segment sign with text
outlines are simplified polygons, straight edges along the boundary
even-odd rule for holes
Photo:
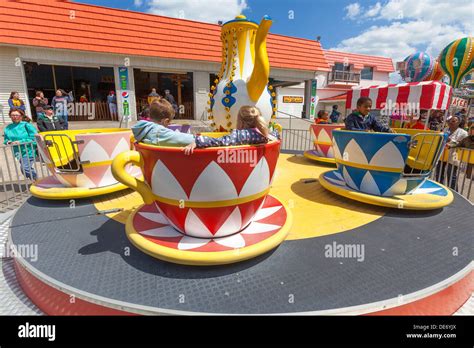
[[[283,103],[302,103],[304,102],[304,98],[301,96],[283,96]]]
[[[118,68],[119,72],[119,77],[120,89],[123,90],[128,90],[129,88],[129,83],[128,68],[126,67],[120,67]]]
[[[316,79],[312,79],[311,82],[311,89],[310,112],[310,119],[315,119],[317,100],[316,102],[317,86],[317,81]]]

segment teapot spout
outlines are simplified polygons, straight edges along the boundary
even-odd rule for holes
[[[255,45],[255,59],[253,71],[247,83],[247,91],[249,96],[252,101],[257,102],[268,82],[270,71],[270,67],[266,45],[266,38],[272,23],[270,16],[264,16],[260,24],[256,34]]]

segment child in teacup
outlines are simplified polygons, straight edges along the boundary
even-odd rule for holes
[[[195,139],[192,134],[175,132],[167,127],[171,122],[175,114],[173,107],[165,98],[158,98],[151,103],[149,110],[149,120],[141,120],[132,127],[132,131],[136,141],[155,145],[177,147],[188,145],[194,143]]]
[[[331,122],[330,118],[329,117],[329,113],[325,110],[320,110],[317,115],[316,124],[330,124]]]
[[[239,111],[237,118],[237,129],[233,130],[230,134],[219,138],[214,138],[201,135],[197,135],[194,142],[190,144],[183,149],[186,155],[192,154],[195,148],[217,147],[222,146],[260,144],[265,143],[278,137],[279,136],[275,133],[270,134],[268,129],[259,109],[253,106],[242,106]]]
[[[345,129],[352,131],[366,131],[385,132],[394,133],[394,131],[388,127],[379,122],[374,115],[370,113],[372,106],[372,100],[367,97],[360,97],[357,101],[357,110],[348,115],[345,120]]]

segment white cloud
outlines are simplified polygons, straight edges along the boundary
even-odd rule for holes
[[[212,23],[216,23],[220,20],[227,21],[242,13],[242,11],[248,8],[246,0],[162,0],[149,0],[147,4],[148,12],[159,15],[178,18],[188,19]]]
[[[341,41],[337,46],[331,49],[343,51],[391,57],[396,62],[402,60],[408,55],[416,51],[421,50],[433,56],[438,56],[442,49],[453,40],[463,37],[473,35],[474,2],[470,0],[458,0],[454,2],[446,0],[425,0],[421,1],[405,0],[390,0],[382,5],[378,3],[368,9],[360,8],[360,15],[357,19],[370,17],[370,21],[377,24],[368,28],[358,35]]]
[[[376,4],[367,10],[366,15],[366,16],[371,17],[377,16],[380,12],[381,8],[382,10],[382,6],[379,1]]]
[[[418,20],[431,21],[440,24],[447,24],[456,23],[464,29],[468,33],[472,34],[474,25],[474,2],[471,0],[456,0],[455,2],[446,0],[425,0],[421,1],[403,0],[390,0],[387,4],[383,6],[380,12],[380,18],[390,20]]]
[[[402,83],[404,82],[399,72],[395,71],[397,72],[390,73],[389,76],[389,83],[393,83],[397,84]]]
[[[141,7],[143,3],[143,0],[134,0],[134,6],[137,7]]]
[[[346,18],[355,19],[360,15],[361,11],[361,7],[359,3],[354,3],[350,4],[344,8],[346,11]]]
[[[392,57],[396,61],[401,60],[421,47],[430,55],[437,56],[444,47],[452,41],[466,35],[459,28],[449,25],[440,25],[436,23],[421,21],[414,21],[405,23],[399,22],[394,22],[386,26],[372,26],[357,36],[342,41],[338,46],[334,48],[336,50]]]

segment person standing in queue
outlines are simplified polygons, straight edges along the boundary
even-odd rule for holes
[[[71,95],[71,94],[66,93],[63,89],[57,89],[55,97],[53,97],[51,105],[53,107],[55,116],[63,118],[64,124],[64,129],[68,129],[68,107],[70,103],[72,103],[73,99]]]
[[[41,91],[36,91],[35,97],[32,102],[33,106],[34,106],[37,117],[38,118],[44,116],[44,112],[43,108],[48,105],[48,99],[44,97],[44,93]]]
[[[178,106],[173,96],[168,89],[166,90],[165,91],[165,97],[164,97],[172,106],[175,112],[175,114],[178,114]]]
[[[30,123],[23,121],[24,113],[20,108],[13,108],[8,112],[12,122],[4,128],[4,145],[10,145],[13,149],[14,158],[19,162],[22,174],[27,178],[34,181],[38,178],[34,166],[36,155],[36,147],[35,134],[37,134],[37,130]]]
[[[330,119],[332,123],[338,123],[339,119],[341,115],[341,114],[338,110],[338,105],[333,105],[332,107],[332,111],[330,115]]]
[[[43,108],[44,112],[37,120],[37,126],[39,131],[42,132],[60,130],[64,130],[64,121],[62,118],[55,115],[52,106],[46,106]]]

